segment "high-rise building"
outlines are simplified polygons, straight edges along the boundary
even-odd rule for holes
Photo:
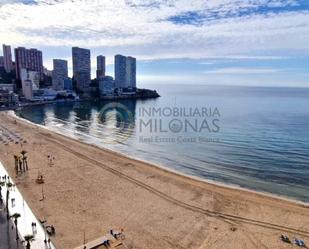
[[[126,57],[122,55],[116,55],[115,58],[115,87],[118,88],[125,88],[126,84]]]
[[[57,91],[62,90],[64,90],[64,85],[65,81],[68,77],[68,64],[66,60],[55,59],[53,60],[53,64],[52,81],[53,89]]]
[[[96,70],[97,79],[101,78],[105,76],[106,66],[105,56],[101,55],[97,56],[97,72]]]
[[[21,70],[23,69],[27,69],[33,71],[35,71],[39,73],[41,80],[43,77],[43,63],[42,52],[36,49],[30,48],[32,49],[27,49],[23,47],[17,47],[19,48],[15,48],[15,59],[16,77],[17,79],[21,79]]]
[[[73,68],[73,75],[74,79],[76,82],[76,86],[78,90],[85,92],[89,91],[89,87],[91,82],[91,65],[90,54],[90,50],[76,47],[72,47]]]
[[[133,57],[126,57],[122,55],[116,55],[115,58],[115,82],[116,88],[136,88],[136,59]]]
[[[4,68],[4,57],[2,56],[0,56],[0,68]]]
[[[3,49],[4,65],[5,71],[8,73],[12,71],[13,69],[12,55],[11,50],[11,46],[3,44]]]
[[[128,88],[136,88],[136,58],[128,56],[126,60],[126,84]]]

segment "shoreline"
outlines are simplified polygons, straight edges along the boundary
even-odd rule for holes
[[[306,202],[288,197],[275,194],[270,192],[255,190],[239,186],[239,185],[220,182],[184,173],[170,168],[166,166],[147,161],[140,158],[131,156],[105,147],[101,147],[93,143],[88,143],[84,141],[78,140],[78,139],[62,133],[57,131],[52,130],[43,125],[37,124],[30,121],[22,117],[16,115],[14,111],[5,111],[13,118],[19,119],[21,121],[48,131],[53,132],[59,135],[64,136],[69,139],[85,144],[92,146],[98,149],[104,150],[110,153],[133,160],[144,163],[151,167],[155,167],[159,169],[176,175],[194,180],[219,187],[232,189],[254,194],[260,195],[265,197],[272,198],[293,203],[301,205],[309,208],[309,202]]]
[[[152,99],[161,97],[156,90],[144,89],[138,89],[138,90],[135,94],[131,95],[100,95],[100,96],[97,100],[101,101],[122,100],[141,100]],[[7,107],[0,107],[0,111],[4,111],[16,110],[20,108],[26,107],[37,106],[54,104],[66,102],[76,103],[81,102],[91,101],[91,97],[88,97],[84,98],[72,99],[68,98],[64,99],[46,100],[42,101],[24,102],[18,104],[20,105],[16,105]]]
[[[111,229],[124,229],[125,237],[124,246],[118,249],[132,248],[137,249],[202,249],[206,248],[211,249],[223,248],[227,249],[264,248],[275,249],[279,248],[286,249],[290,248],[279,239],[281,233],[287,235],[291,238],[299,238],[309,242],[309,210],[307,204],[296,201],[228,185],[215,183],[143,161],[125,156],[117,152],[86,143],[63,135],[19,117],[15,117],[7,112],[0,114],[3,127],[27,140],[27,144],[10,143],[6,146],[0,143],[0,160],[10,175],[14,177],[14,161],[11,157],[24,149],[28,151],[29,171],[26,175],[15,178],[15,183],[37,218],[46,217],[48,223],[55,226],[57,234],[51,239],[57,248],[71,249],[83,244],[83,232],[86,231],[86,240],[91,241],[103,236]],[[42,187],[35,182],[39,171],[45,177],[44,190],[44,205],[39,201],[42,197]],[[55,163],[48,165],[47,155],[55,155]]]

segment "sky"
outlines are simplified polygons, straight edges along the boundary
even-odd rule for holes
[[[43,51],[44,66],[52,70],[52,59],[68,59],[70,70],[72,69],[71,46],[77,46],[91,49],[92,61],[92,75],[95,76],[96,56],[101,54],[107,57],[107,73],[113,75],[113,62],[115,53],[137,57],[137,75],[138,85],[151,84],[206,84],[229,85],[309,87],[309,0],[112,0],[0,0],[0,43],[9,44],[13,47],[21,46],[38,48]]]

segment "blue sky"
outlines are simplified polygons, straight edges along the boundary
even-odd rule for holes
[[[108,73],[113,75],[113,56],[118,53],[135,56],[138,60],[138,80],[140,85],[149,83],[166,84],[212,84],[260,86],[309,86],[309,0],[161,0],[14,0],[0,0],[0,42],[15,46],[35,47],[43,50],[45,66],[52,70],[52,58],[68,59],[71,66],[71,46],[90,48],[92,52],[93,76],[95,72],[95,57],[100,54],[107,55]]]

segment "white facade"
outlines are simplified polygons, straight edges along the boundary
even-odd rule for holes
[[[35,71],[31,71],[27,69],[22,69],[21,72],[21,80],[23,83],[23,80],[30,80],[32,83],[32,89],[35,90],[39,90],[40,86],[40,75],[39,73]]]
[[[33,91],[39,90],[40,79],[40,75],[38,72],[32,71],[26,69],[22,69],[21,72],[21,78],[23,94],[25,98],[29,100],[33,99]]]
[[[28,100],[32,100],[33,98],[33,87],[32,89],[33,84],[31,80],[25,80],[23,81],[22,82],[22,86],[23,96]]]

